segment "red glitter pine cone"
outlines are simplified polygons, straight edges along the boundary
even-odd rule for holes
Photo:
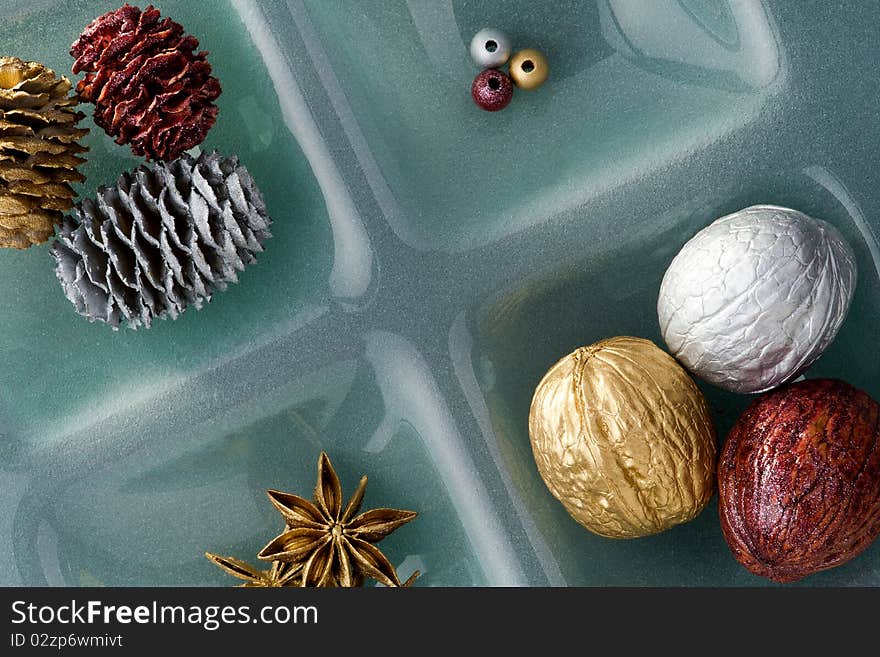
[[[213,102],[222,93],[219,81],[211,75],[211,66],[206,60],[207,51],[195,52],[199,42],[195,37],[186,35],[181,25],[161,15],[151,4],[145,11],[127,4],[92,21],[72,46],[71,55],[76,58],[73,73],[87,72],[76,88],[81,99],[95,104],[94,121],[120,144],[130,144],[134,153],[152,159],[170,161],[202,142],[215,121],[219,109]]]
[[[815,379],[788,385],[757,398],[736,423],[723,447],[718,467],[719,507],[722,531],[736,559],[753,573],[780,582],[792,582],[816,572],[838,566],[860,554],[880,533],[880,405],[867,394],[839,380]]]

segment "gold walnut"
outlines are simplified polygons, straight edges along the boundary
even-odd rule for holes
[[[546,485],[574,519],[593,533],[612,538],[633,538],[655,534],[695,518],[711,499],[715,483],[716,437],[706,401],[695,383],[675,360],[648,340],[631,337],[614,337],[576,350],[553,365],[538,385],[530,409],[529,432],[536,465]]]

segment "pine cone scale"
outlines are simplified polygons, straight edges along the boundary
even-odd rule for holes
[[[68,199],[72,199],[75,195],[72,189],[68,186],[62,183],[47,182],[42,184],[37,184],[29,180],[7,180],[7,189],[12,193],[24,196],[28,196],[37,198],[42,197],[51,197]]]
[[[0,153],[0,179],[4,180],[9,184],[20,181],[27,181],[36,183],[65,182],[48,172],[30,168],[17,163],[9,164]]]
[[[39,130],[34,134],[38,137],[45,139],[52,138],[63,144],[68,144],[72,146],[77,145],[75,152],[87,152],[88,149],[75,143],[83,136],[88,133],[88,129],[72,129],[66,133],[60,132],[60,128],[56,126],[50,126]]]
[[[156,35],[144,39],[132,32],[127,34],[121,34],[109,42],[98,58],[94,63],[84,65],[88,68],[102,68],[112,64],[115,59],[120,55],[128,51],[133,55],[138,54],[147,48],[149,43],[161,43],[162,39]],[[79,61],[73,67],[73,72],[76,73],[83,69],[83,65],[78,67]]]
[[[122,285],[137,293],[139,289],[136,258],[129,249],[133,248],[130,242],[126,246],[126,242],[120,239],[119,232],[116,227],[112,226],[108,228],[102,227],[102,232],[105,237],[105,244],[108,250],[109,259],[113,266],[113,271]]]
[[[13,215],[13,217],[30,213],[34,208],[34,202],[25,196],[16,195],[8,193],[0,196],[0,214]]]
[[[83,260],[84,271],[90,281],[104,292],[108,292],[107,275],[107,260],[101,250],[89,237],[86,233],[80,232],[74,237],[73,246],[78,252],[87,252],[89,256]]]
[[[129,308],[136,306],[138,297],[136,291],[122,284],[118,277],[111,269],[108,275],[108,285],[110,289],[113,300],[113,304],[105,320],[103,320],[112,325],[120,323],[123,319],[127,322],[137,321],[141,321],[142,317],[142,313],[132,314]]]
[[[154,172],[161,176],[161,191],[158,196],[156,206],[159,212],[163,227],[163,235],[169,243],[172,252],[179,252],[180,257],[175,256],[179,261],[187,263],[185,278],[179,279],[180,284],[187,290],[192,289],[192,295],[186,294],[187,299],[194,295],[198,298],[210,296],[204,283],[202,275],[212,281],[212,274],[202,253],[198,248],[196,232],[192,224],[181,220],[188,211],[188,205],[184,201],[177,187],[177,178],[172,173],[172,168],[179,163],[176,161]],[[189,175],[187,171],[182,171],[177,167],[178,175],[182,177]]]
[[[39,200],[39,204],[43,210],[55,211],[62,212],[70,208],[71,202],[71,198],[44,197]],[[30,202],[36,202],[32,198]]]
[[[74,305],[75,309],[79,313],[84,310],[84,305],[79,297],[80,293],[74,282],[78,276],[77,267],[82,265],[75,260],[75,253],[64,243],[57,241],[53,246],[54,251],[61,254],[71,253],[71,257],[58,258],[57,263],[57,275],[62,284],[62,288],[65,294]]]
[[[14,135],[12,136],[0,136],[0,149],[4,149],[8,151],[16,151],[21,154],[28,155],[39,153],[48,153],[54,155],[65,153],[80,153],[89,150],[77,144],[66,144],[59,141],[52,141],[31,136],[24,136]]]
[[[157,298],[159,293],[166,297],[166,290],[164,284],[164,268],[158,252],[152,252],[151,247],[140,233],[136,231],[132,241],[137,264],[136,271],[139,275],[139,286],[146,286],[150,293]],[[160,314],[158,311],[153,314]]]
[[[10,136],[32,136],[37,133],[30,126],[18,123],[10,122],[0,117],[0,130],[4,134]]]
[[[149,320],[138,293],[138,279],[135,260],[124,246],[127,241],[123,239],[117,227],[108,221],[100,225],[101,242],[95,241],[96,245],[102,247],[107,256],[106,280],[110,294],[105,315],[96,318],[116,326],[123,316],[128,321],[141,321],[145,317]],[[76,258],[77,252],[72,251],[71,256]],[[61,231],[68,230],[66,224]]]
[[[49,169],[71,169],[85,163],[86,160],[67,153],[55,154],[50,154],[39,152],[28,157],[26,164],[33,166],[37,166]]]
[[[4,216],[0,215],[0,227],[1,227],[13,232],[38,230],[43,223],[53,220],[53,214],[36,209],[28,212],[9,216]]]
[[[187,296],[185,287],[186,283],[180,260],[171,247],[167,239],[162,235],[159,246],[162,258],[167,265],[166,280],[165,286],[169,297],[173,301],[175,305],[182,308],[187,304],[184,302],[192,300]]]
[[[39,124],[41,127],[62,126],[66,124],[72,124],[82,119],[84,115],[80,113],[74,113],[64,110],[55,110],[49,109],[39,112],[26,108],[15,108],[17,109],[5,111],[5,117],[8,119],[19,120],[22,124],[29,125]]]
[[[43,106],[48,102],[50,98],[49,94],[45,93],[35,94],[20,90],[10,90],[0,89],[0,110],[11,110],[20,108],[29,109],[34,109]]]
[[[110,12],[104,15],[102,20],[96,20],[87,26],[77,42],[81,47],[81,52],[77,56],[72,70],[75,74],[92,67],[112,40],[114,35],[131,32],[140,17],[141,13],[137,8],[126,4],[115,12]]]
[[[235,222],[232,207],[225,203],[221,214],[224,224],[224,228],[230,236],[238,257],[242,264],[240,268],[242,271],[245,266],[252,263],[254,258],[250,251],[262,251],[262,247],[255,239],[253,243],[256,248],[252,248],[239,225]]]

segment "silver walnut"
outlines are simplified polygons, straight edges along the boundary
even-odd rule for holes
[[[694,374],[715,385],[741,394],[767,391],[796,377],[818,358],[832,342],[845,319],[858,278],[854,252],[832,225],[791,209],[760,204],[720,218],[694,236],[673,259],[661,283],[657,310],[662,335],[672,354]]]
[[[470,44],[470,55],[474,62],[482,68],[494,68],[504,65],[508,60],[511,54],[511,46],[510,41],[504,33],[494,28],[484,28],[474,36]]]

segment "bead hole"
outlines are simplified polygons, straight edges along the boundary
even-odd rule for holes
[[[532,72],[536,68],[532,60],[526,60],[522,63],[521,68],[523,72],[528,73]]]
[[[488,79],[488,85],[490,89],[494,90],[498,90],[501,86],[500,81],[498,78],[492,78]]]
[[[498,49],[498,45],[496,41],[492,40],[488,40],[485,44],[485,48],[487,52],[494,53]]]

